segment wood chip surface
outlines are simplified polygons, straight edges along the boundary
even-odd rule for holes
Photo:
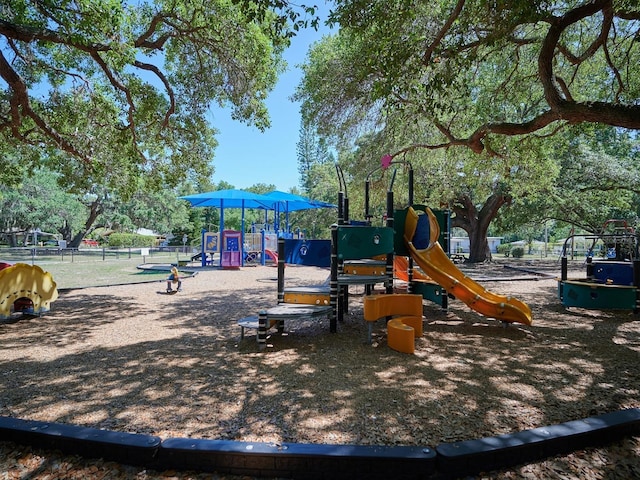
[[[495,264],[460,267],[471,277],[483,277],[482,285],[496,293],[514,296],[528,303],[533,312],[534,325],[505,325],[475,313],[459,301],[451,300],[447,313],[431,302],[425,302],[425,333],[416,343],[416,355],[401,354],[387,348],[384,321],[374,326],[373,344],[366,343],[367,327],[362,317],[362,286],[351,287],[349,313],[334,335],[325,319],[287,321],[283,336],[271,329],[266,351],[259,352],[252,329],[241,342],[237,320],[277,304],[277,269],[269,266],[246,267],[240,270],[205,270],[183,281],[183,292],[164,296],[164,282],[62,291],[48,315],[0,324],[0,415],[169,437],[187,437],[253,441],[377,445],[429,445],[490,436],[569,421],[640,405],[640,317],[630,312],[567,309],[558,301],[556,279],[531,275]],[[9,443],[0,443],[0,479],[135,478],[139,479],[240,478],[184,472],[156,472],[100,461],[59,455]],[[502,472],[492,472],[478,478],[513,479],[546,478],[603,479],[640,477],[640,438],[628,438],[618,444],[587,450]],[[309,286],[324,283],[329,270],[310,267],[286,266],[286,286]],[[559,274],[559,264],[532,262],[525,269]]]

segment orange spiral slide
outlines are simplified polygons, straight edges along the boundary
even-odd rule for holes
[[[510,297],[496,294],[489,291],[460,271],[444,252],[437,240],[440,233],[439,224],[434,214],[427,208],[425,214],[420,215],[410,206],[407,213],[404,231],[405,242],[413,259],[428,276],[456,298],[462,301],[472,309],[488,317],[511,323],[516,322],[528,325],[532,324],[532,315],[529,306],[517,299]],[[420,238],[425,231],[428,221],[428,238]]]

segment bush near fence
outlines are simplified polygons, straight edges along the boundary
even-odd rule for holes
[[[156,237],[152,236],[126,233],[113,233],[109,236],[108,241],[109,247],[119,248],[128,247],[136,248],[137,247],[150,248],[156,246]]]

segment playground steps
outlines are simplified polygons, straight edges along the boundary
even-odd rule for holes
[[[368,324],[368,340],[371,344],[373,323],[382,318],[394,317],[387,322],[387,341],[390,348],[403,353],[414,353],[414,342],[416,337],[421,337],[423,333],[422,322],[422,296],[414,294],[380,294],[378,295],[368,295],[364,297],[364,310],[363,315]]]
[[[344,262],[343,267],[344,274],[349,275],[381,276],[386,276],[386,260],[360,259],[362,260],[350,260]]]
[[[400,316],[392,319],[387,323],[387,341],[390,348],[403,353],[413,354],[415,351],[415,339],[418,332],[422,332],[422,316]]]
[[[295,304],[318,305],[330,305],[330,290],[329,286],[312,286],[310,287],[302,287],[288,288],[284,290],[284,304]]]
[[[243,340],[246,328],[257,330],[257,340],[258,344],[261,349],[266,347],[266,332],[272,327],[277,326],[279,332],[284,331],[284,321],[307,318],[313,318],[327,316],[331,315],[332,309],[330,305],[313,305],[282,303],[274,307],[260,311],[258,315],[248,316],[238,320],[238,324],[241,328],[241,338]]]

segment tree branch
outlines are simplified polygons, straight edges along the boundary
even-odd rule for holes
[[[163,128],[168,126],[170,117],[175,111],[175,107],[176,105],[174,92],[171,85],[166,77],[160,69],[154,65],[138,61],[134,61],[134,65],[141,69],[153,72],[163,83],[169,97],[170,105],[168,109],[165,114],[165,118],[162,124]]]
[[[486,137],[491,134],[510,136],[531,134],[542,129],[555,122],[561,121],[572,124],[583,123],[599,123],[636,130],[640,129],[640,105],[622,105],[605,102],[575,102],[568,87],[563,79],[555,76],[553,66],[556,49],[572,61],[579,63],[594,55],[599,48],[603,47],[609,66],[613,70],[619,85],[619,94],[623,88],[622,80],[619,75],[606,51],[606,41],[613,23],[614,16],[612,0],[593,0],[569,11],[564,16],[547,19],[550,27],[542,43],[538,59],[538,75],[544,91],[544,96],[549,108],[528,121],[520,123],[506,122],[486,123],[478,128],[467,138],[456,138],[449,129],[437,121],[433,123],[448,141],[442,143],[426,145],[417,143],[398,151],[399,155],[418,148],[434,149],[455,146],[466,146],[476,153],[486,150],[493,155],[497,154],[485,144]],[[570,26],[601,11],[604,17],[603,24],[597,39],[579,56],[573,56],[568,49],[558,44],[562,33]]]
[[[24,137],[20,130],[24,117],[28,117],[37,125],[44,135],[52,140],[63,150],[79,158],[85,162],[90,164],[90,159],[76,148],[62,136],[31,108],[26,85],[21,77],[11,66],[0,49],[0,75],[7,83],[12,93],[9,101],[10,105],[10,124],[5,123],[2,127],[11,129],[12,134],[16,139],[24,140]]]
[[[147,28],[146,31],[135,40],[134,45],[139,48],[156,49],[161,50],[166,42],[172,36],[168,33],[163,34],[153,41],[148,41],[155,32],[158,27],[164,20],[164,15],[156,14],[152,19]]]
[[[441,42],[455,21],[460,15],[465,4],[465,0],[458,0],[458,1],[454,9],[451,13],[442,27],[436,35],[434,39],[427,48],[423,56],[423,60],[424,64],[429,63],[433,54],[435,50]]]
[[[99,54],[99,52],[91,52],[90,54],[94,61],[98,64],[109,81],[115,89],[124,93],[128,106],[128,116],[129,124],[128,128],[130,128],[135,139],[135,124],[133,116],[133,112],[135,111],[135,106],[130,90],[117,79],[109,67]]]
[[[563,32],[571,25],[600,11],[606,7],[611,8],[611,0],[594,0],[572,10],[571,10],[561,17],[557,17],[550,21],[550,27],[542,43],[538,59],[538,67],[539,77],[543,87],[546,101],[552,110],[562,110],[563,102],[566,102],[559,93],[554,83],[554,75],[553,64],[555,52],[559,45],[560,38]]]
[[[0,19],[0,35],[16,40],[22,41],[28,43],[35,41],[50,42],[56,44],[64,44],[85,52],[92,52],[109,51],[111,48],[107,45],[95,43],[89,45],[75,41],[71,38],[65,37],[50,29],[44,28],[35,28],[22,25],[17,25]]]

